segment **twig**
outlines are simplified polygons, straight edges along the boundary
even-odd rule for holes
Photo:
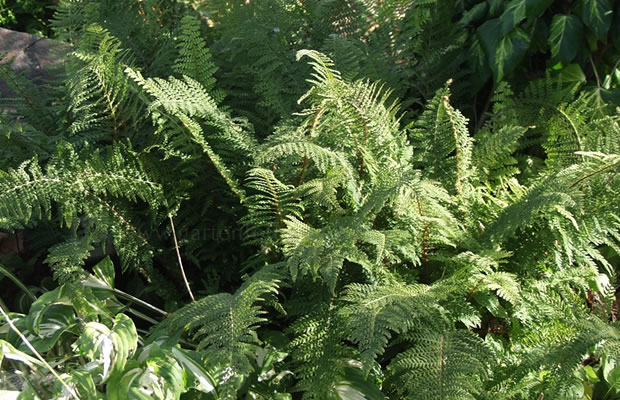
[[[173,220],[172,215],[169,214],[169,217],[173,234],[173,237],[176,251],[183,279],[189,294],[192,301],[195,301],[195,299],[186,276],[184,269],[180,252]]]
[[[34,347],[22,333],[14,324],[10,317],[5,311],[3,307],[0,307],[0,312],[6,320],[10,327],[21,339],[24,343],[33,353],[64,387],[72,397],[77,400],[80,400],[76,393],[74,391],[56,372]]]

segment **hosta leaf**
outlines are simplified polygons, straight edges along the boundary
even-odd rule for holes
[[[177,361],[196,381],[195,388],[201,392],[215,394],[215,390],[216,382],[212,375],[206,370],[200,361],[196,359],[195,353],[175,347],[171,347],[171,352],[173,356]]]
[[[0,364],[4,358],[15,361],[23,362],[25,364],[29,367],[32,368],[36,366],[42,366],[43,364],[37,359],[17,349],[12,345],[4,340],[0,340]]]
[[[384,395],[375,384],[368,382],[364,377],[362,370],[353,368],[346,368],[344,378],[335,384],[335,395],[329,400],[381,400],[386,399]]]
[[[118,314],[115,319],[115,323],[112,329],[100,323],[95,322],[91,322],[85,325],[83,332],[77,344],[82,353],[92,361],[98,362],[102,368],[102,380],[105,381],[112,373],[122,371],[128,358],[137,349],[137,332],[132,320],[124,314]]]
[[[552,20],[549,41],[551,48],[551,54],[553,58],[558,60],[565,64],[570,63],[576,56],[581,46],[583,38],[583,25],[577,16],[573,15],[555,15]]]
[[[36,327],[38,335],[30,339],[30,341],[37,351],[44,353],[52,349],[63,333],[77,326],[77,320],[73,308],[69,306],[59,304],[55,304],[47,308],[43,317]]]
[[[109,256],[107,256],[92,268],[95,276],[99,279],[106,283],[110,289],[114,288],[115,271],[113,263]]]
[[[132,360],[128,362],[126,370],[121,374],[114,374],[106,385],[107,400],[123,400],[127,399],[146,400],[156,399],[163,400],[179,399],[181,394],[186,390],[185,384],[186,375],[183,369],[174,358],[166,354],[160,349],[153,348],[149,353],[149,357],[142,362]]]
[[[610,0],[581,0],[578,6],[579,14],[584,24],[595,34],[598,39],[604,40],[611,26],[612,18],[612,4]]]
[[[32,304],[29,312],[25,320],[26,326],[30,332],[38,336],[39,334],[41,322],[45,322],[46,314],[50,309],[58,309],[58,306],[62,307],[71,308],[72,303],[68,294],[68,290],[65,286],[61,286],[51,291],[47,292],[42,295]]]

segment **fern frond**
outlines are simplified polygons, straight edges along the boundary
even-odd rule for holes
[[[178,49],[179,51],[179,56],[175,61],[173,69],[177,74],[187,76],[193,79],[201,84],[207,92],[209,92],[216,103],[220,103],[225,95],[219,90],[214,91],[215,81],[214,75],[217,69],[212,60],[211,54],[204,40],[200,35],[200,20],[189,16],[184,16],[180,23],[180,32]]]
[[[264,242],[285,225],[285,220],[290,217],[301,218],[302,205],[297,200],[293,192],[293,187],[285,185],[278,180],[270,170],[255,168],[248,172],[246,187],[257,192],[248,196],[246,202],[249,214],[243,218],[241,222],[246,227],[247,239],[248,244]]]
[[[49,264],[54,271],[54,279],[57,279],[60,283],[77,282],[87,277],[87,273],[83,268],[86,259],[94,248],[91,243],[91,238],[87,236],[79,238],[74,238],[58,244],[51,247],[45,262]]]
[[[0,64],[0,78],[7,86],[9,93],[4,93],[0,99],[0,108],[9,115],[20,116],[27,119],[27,123],[46,136],[52,137],[56,134],[55,129],[56,125],[54,108],[50,106],[51,99],[48,95],[52,96],[56,94],[55,87],[48,82],[43,82],[39,79],[34,82],[26,78],[24,74],[13,70],[12,65],[12,61],[6,63]]]
[[[289,329],[296,335],[289,345],[294,362],[298,365],[297,369],[300,380],[299,386],[305,391],[303,399],[325,399],[334,395],[335,384],[342,378],[344,369],[350,357],[350,350],[342,343],[343,335],[341,318],[335,306],[326,304],[318,304],[311,312],[295,321]]]
[[[39,166],[36,159],[23,163],[17,170],[11,170],[0,179],[0,227],[10,230],[23,227],[35,220],[52,218],[53,204],[57,204],[60,223],[70,227],[77,226],[80,216],[90,216],[85,222],[91,225],[92,232],[97,232],[99,237],[108,231],[113,233],[114,241],[126,267],[135,262],[148,268],[152,251],[147,240],[124,213],[123,207],[115,204],[118,199],[125,199],[133,202],[144,201],[156,209],[163,204],[163,196],[160,185],[150,180],[144,171],[139,161],[132,152],[118,147],[108,149],[107,153],[104,157],[100,152],[85,152],[77,154],[70,145],[66,144],[59,147],[58,153],[48,163],[45,171]]]
[[[480,392],[481,383],[485,380],[488,375],[492,358],[491,351],[481,339],[469,331],[446,329],[440,332],[428,328],[410,335],[413,342],[412,347],[397,356],[390,365],[397,379],[401,382],[399,390],[409,398],[414,399],[475,399],[476,394]]]
[[[472,173],[471,168],[471,160],[473,143],[466,126],[467,120],[461,113],[453,108],[449,102],[450,91],[448,85],[438,91],[412,129],[410,135],[417,153],[416,161],[424,166],[424,177],[442,182],[445,188],[462,196],[465,192]]]
[[[173,313],[163,324],[172,329],[186,329],[193,332],[195,339],[199,341],[199,347],[204,349],[211,362],[225,366],[233,373],[244,375],[249,374],[252,370],[251,362],[260,343],[256,333],[257,328],[268,319],[262,316],[265,312],[261,305],[267,295],[278,293],[280,275],[264,271],[248,281],[233,294],[223,293],[208,296],[187,305]]]
[[[343,300],[349,303],[342,311],[347,317],[347,327],[354,343],[358,344],[360,352],[360,359],[364,366],[364,373],[368,373],[376,358],[384,352],[393,333],[404,333],[418,322],[433,316],[434,308],[434,300],[427,295],[429,289],[426,285],[388,286],[375,286],[356,284],[352,284],[346,290]]]
[[[142,105],[135,91],[134,84],[124,72],[126,67],[130,62],[127,51],[121,49],[120,41],[112,36],[108,31],[97,25],[92,25],[86,28],[77,50],[72,53],[73,61],[69,66],[71,101],[70,110],[72,118],[70,130],[72,134],[95,130],[112,135],[113,139],[117,140],[136,127],[143,118]]]
[[[232,160],[228,162],[222,159],[221,155],[215,152],[211,143],[219,141],[227,144],[229,151],[232,147],[235,162],[239,163],[239,157],[247,157],[247,150],[254,147],[252,140],[233,119],[217,108],[217,104],[200,83],[188,77],[182,80],[172,77],[166,80],[160,78],[146,79],[139,72],[128,69],[127,73],[155,99],[149,107],[152,112],[156,123],[158,123],[160,113],[164,113],[181,124],[185,131],[171,131],[178,135],[189,132],[193,141],[198,144],[216,168],[219,173],[235,194],[243,201],[245,196],[238,179],[231,169]],[[203,128],[200,121],[216,130],[212,135]]]

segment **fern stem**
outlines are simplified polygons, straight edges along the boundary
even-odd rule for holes
[[[456,126],[456,122],[454,121],[452,113],[448,113],[449,118],[451,123],[453,133],[455,141],[455,156],[456,166],[455,173],[456,177],[455,184],[455,188],[458,195],[462,197],[463,191],[460,172],[462,168],[461,163],[462,158],[460,153],[459,142],[459,134]],[[444,106],[446,109],[450,109],[449,98],[446,96],[443,97]]]
[[[588,174],[582,177],[570,185],[570,189],[574,187],[583,181],[593,176],[603,172],[608,169],[612,168],[620,164],[620,160],[616,162],[607,166],[603,168]]]
[[[20,338],[23,342],[33,353],[39,360],[54,376],[63,386],[74,399],[80,400],[76,393],[74,391],[56,372],[50,365],[34,347],[30,342],[23,334],[14,324],[12,320],[4,309],[4,307],[0,307],[0,312],[6,320],[10,327]]]
[[[298,181],[296,186],[299,187],[303,182],[303,180],[305,176],[309,162],[309,158],[307,154],[305,154],[303,160],[302,168],[299,176]]]
[[[176,252],[180,268],[182,276],[188,292],[193,302],[195,299],[186,276],[184,269],[180,252],[177,239],[176,232],[172,216],[169,213],[169,217],[173,234],[173,237],[175,245]]]
[[[14,86],[19,92],[21,96],[26,102],[33,112],[37,113],[37,110],[33,103],[31,102],[29,98],[24,92],[10,73],[4,72],[5,77],[6,77],[11,80]],[[2,71],[1,67],[0,71]]]
[[[320,108],[317,112],[313,118],[311,127],[308,133],[308,137],[309,137],[308,141],[312,141],[312,135],[318,125],[321,116],[326,110],[326,105],[325,107]],[[309,158],[307,153],[304,155],[302,167],[297,183],[297,187],[301,185],[305,176],[309,163]]]

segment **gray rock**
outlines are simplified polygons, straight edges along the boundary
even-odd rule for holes
[[[59,42],[24,33],[8,30],[0,27],[0,64],[4,64],[12,61],[12,67],[16,72],[23,73],[27,79],[38,85],[42,85],[44,81],[49,80],[54,74],[53,67],[61,64],[63,50],[66,49],[66,45]],[[4,81],[3,77],[0,73],[0,97],[10,97],[14,96]]]

